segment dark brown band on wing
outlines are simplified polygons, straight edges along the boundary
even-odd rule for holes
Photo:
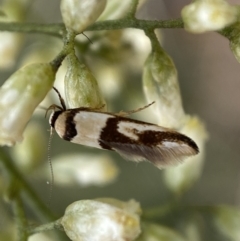
[[[104,144],[109,142],[127,143],[131,143],[133,140],[128,137],[117,131],[118,129],[118,124],[121,120],[123,118],[115,116],[112,118],[108,118],[106,124],[106,125],[102,130],[100,134],[99,143],[100,146],[104,149],[112,150],[111,146]],[[134,141],[133,145],[135,143]]]
[[[196,154],[199,152],[198,147],[194,141],[188,137],[182,134],[175,131],[155,131],[147,130],[140,132],[136,129],[130,129],[134,134],[138,136],[138,140],[131,139],[130,137],[126,136],[122,133],[118,132],[118,122],[127,122],[141,124],[145,125],[149,123],[133,120],[127,119],[123,117],[117,117],[109,118],[106,123],[106,125],[103,129],[100,135],[99,143],[102,148],[110,150],[113,148],[106,143],[111,143],[128,144],[139,145],[150,146],[148,147],[154,146],[161,145],[161,143],[165,141],[174,142],[181,144],[182,143],[186,144],[195,150]],[[153,124],[148,124],[151,125]]]
[[[65,132],[62,138],[65,140],[70,141],[77,135],[76,124],[74,120],[74,118],[76,114],[76,112],[74,111],[68,111],[64,112],[66,113]]]

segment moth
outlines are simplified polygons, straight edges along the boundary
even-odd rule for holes
[[[198,147],[194,141],[188,137],[174,130],[163,127],[153,124],[129,118],[120,114],[114,114],[106,112],[102,112],[96,109],[82,107],[71,109],[67,109],[65,103],[57,89],[54,88],[58,95],[62,106],[54,105],[50,106],[47,110],[54,109],[49,119],[49,122],[52,127],[62,139],[74,143],[92,147],[114,151],[120,154],[123,158],[138,162],[145,160],[151,162],[159,168],[163,168],[170,165],[174,165],[180,162],[185,158],[197,154],[199,151]]]

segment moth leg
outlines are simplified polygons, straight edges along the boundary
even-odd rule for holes
[[[137,109],[128,111],[121,111],[115,114],[118,116],[120,116],[124,117],[130,115],[134,113],[136,113],[145,109],[149,107],[155,103],[155,101],[154,101],[149,104],[147,104],[147,105]]]
[[[47,115],[50,110],[54,110],[55,112],[55,109],[63,110],[63,108],[57,105],[54,104],[52,105],[46,109],[45,115],[45,119]]]

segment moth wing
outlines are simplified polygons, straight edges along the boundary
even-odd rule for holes
[[[146,160],[152,163],[161,169],[167,166],[176,165],[180,163],[187,157],[197,154],[195,149],[186,144],[181,144],[170,142],[164,144],[166,145],[149,146],[141,144],[142,145],[130,144],[125,144],[121,143],[111,142],[101,141],[105,144],[109,146],[118,153],[124,158],[129,160],[138,162]]]

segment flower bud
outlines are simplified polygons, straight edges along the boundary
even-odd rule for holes
[[[181,14],[183,19],[185,30],[194,33],[202,33],[208,31],[212,31],[219,30],[235,22],[237,19],[238,12],[236,7],[230,5],[224,0],[197,0],[192,3],[188,5],[183,8]]]
[[[101,15],[98,20],[100,21],[118,19],[123,18],[126,14],[131,6],[132,2],[132,0],[126,0],[122,1],[116,0],[110,0],[112,1],[108,1],[105,9]],[[138,5],[138,9],[141,7],[146,0],[140,0]]]
[[[60,8],[64,24],[65,24],[66,28],[72,29],[75,33],[80,33],[85,30],[88,26],[94,23],[103,11],[105,7],[106,3],[106,0],[62,0],[61,3]]]
[[[214,207],[213,208],[213,216],[215,224],[220,232],[229,240],[238,241],[240,240],[240,231],[239,227],[240,221],[240,209],[238,208],[228,206],[220,205],[222,206]]]
[[[178,83],[177,71],[171,58],[163,51],[157,52],[152,52],[145,63],[143,73],[143,87],[146,99],[149,103],[154,101],[156,102],[153,106],[155,112],[158,116],[159,120],[159,124],[163,126],[176,129],[180,128],[183,123],[185,118],[185,114],[183,109],[179,86]]]
[[[32,235],[28,238],[28,241],[44,241],[42,240],[47,241],[53,241],[56,239],[48,234],[44,233],[36,233]]]
[[[165,226],[157,224],[145,223],[142,226],[143,229],[141,234],[137,240],[138,241],[160,241],[164,240],[178,241],[186,241],[186,239],[178,232],[177,231]]]
[[[203,219],[202,214],[201,212],[191,212],[191,214],[185,216],[185,211],[187,210],[182,210],[184,216],[182,216],[182,218],[184,217],[184,221],[183,223],[181,219],[178,221],[180,222],[179,224],[181,231],[185,238],[185,240],[191,241],[192,240],[197,241],[201,241],[202,239],[202,224]],[[191,209],[190,206],[189,209]]]
[[[9,68],[10,68],[14,65],[22,43],[22,37],[20,34],[16,33],[4,32],[0,32],[0,57],[1,55],[0,62],[0,68],[4,69]]]
[[[22,135],[24,130],[27,123],[31,117],[35,109],[38,105],[43,99],[51,88],[52,88],[55,76],[56,71],[50,64],[46,63],[41,64],[32,64],[24,67],[20,69],[7,79],[0,89],[0,145],[12,145],[19,141],[23,140]]]
[[[105,155],[94,155],[73,154],[69,155],[62,155],[53,159],[54,166],[54,170],[57,174],[55,178],[55,183],[62,185],[72,185],[73,183],[78,184],[85,187],[91,185],[102,186],[110,183],[114,181],[118,174],[118,169],[112,159]]]
[[[140,226],[140,221],[139,214],[136,213],[136,210],[139,210],[139,204],[132,200],[129,201],[124,204],[120,204],[121,201],[111,199],[101,201],[101,200],[83,200],[75,202],[69,205],[65,211],[65,213],[61,220],[61,223],[67,235],[71,240],[76,241],[92,241],[90,240],[99,241],[117,241],[129,241],[134,240],[141,233]],[[115,201],[116,201],[116,205],[114,205]]]
[[[6,32],[0,32],[0,68],[10,68],[14,65],[21,46],[23,41],[23,35],[18,33]],[[6,0],[2,2],[1,10],[3,13],[0,17],[0,21],[3,22],[15,22],[23,20],[28,3],[28,0]]]
[[[32,44],[27,47],[24,51],[19,64],[20,67],[31,64],[36,63],[49,62],[53,60],[59,53],[62,49],[62,41],[59,39],[55,38],[53,39],[42,39],[38,41],[36,41]],[[60,69],[63,66],[61,65]]]
[[[198,155],[191,157],[187,159],[180,165],[175,167],[171,167],[165,170],[164,171],[164,178],[167,185],[170,190],[176,194],[181,194],[190,188],[196,181],[200,177],[202,170],[205,154],[205,144],[207,140],[207,132],[203,123],[196,117],[188,116],[184,125],[179,131],[184,134],[188,136],[194,140],[198,146],[200,151]]]
[[[76,56],[73,53],[68,56],[68,65],[66,74],[65,79],[65,94],[67,102],[70,108],[86,107],[95,108],[101,108],[105,106],[105,101],[104,101],[99,89],[98,84],[95,78],[89,69],[83,64],[79,62]]]
[[[28,125],[24,133],[24,139],[21,143],[17,143],[13,148],[11,153],[13,156],[17,166],[24,172],[28,172],[39,166],[39,163],[43,160],[45,160],[47,147],[47,139],[45,135],[45,131],[43,129],[42,125],[41,125],[35,121],[31,121]]]

